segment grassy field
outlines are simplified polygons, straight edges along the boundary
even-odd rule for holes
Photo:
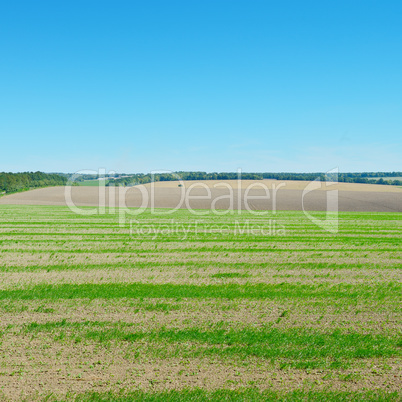
[[[107,185],[109,182],[108,178],[104,180],[86,180],[79,182],[80,181],[75,182],[80,186],[85,186],[98,187],[101,185]]]
[[[341,212],[338,234],[327,233],[304,217],[303,212],[281,212],[264,218],[250,214],[195,217],[183,209],[172,215],[155,215],[145,212],[131,224],[120,225],[116,214],[80,216],[63,207],[0,205],[0,399],[20,400],[24,398],[56,400],[125,401],[284,400],[288,401],[401,400],[402,366],[401,307],[401,214]]]

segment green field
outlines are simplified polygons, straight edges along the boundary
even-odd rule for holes
[[[63,207],[1,205],[0,210],[0,399],[18,400],[23,398],[57,400],[142,400],[146,401],[213,400],[281,400],[292,401],[401,400],[402,369],[401,302],[402,235],[401,214],[340,212],[339,233],[333,234],[324,231],[307,219],[302,212],[280,212],[263,217],[244,212],[240,215],[195,216],[183,210],[167,215],[151,214],[149,210],[120,225],[117,213],[81,217]]]
[[[108,178],[104,180],[92,180],[76,181],[77,185],[82,186],[90,186],[97,187],[101,185],[102,184],[107,185],[109,182]]]

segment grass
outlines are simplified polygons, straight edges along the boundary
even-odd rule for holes
[[[104,180],[87,180],[76,182],[79,186],[95,186],[97,187],[104,184],[105,185],[107,185],[109,182],[110,181],[106,179]]]
[[[117,214],[80,216],[63,207],[1,205],[0,210],[0,347],[8,352],[0,357],[0,388],[6,397],[14,395],[13,381],[22,378],[27,390],[41,389],[39,398],[85,401],[245,400],[323,401],[400,400],[402,345],[399,324],[402,318],[400,309],[402,286],[400,281],[402,224],[399,213],[340,213],[339,233],[331,234],[314,225],[301,212],[281,211],[262,218],[244,211],[240,216],[204,216],[196,218],[183,209],[168,217],[145,213],[135,218],[147,230],[142,233],[130,230],[129,222],[120,226]],[[238,231],[239,226],[265,227],[263,232]],[[270,220],[283,229],[281,233],[269,232]],[[47,395],[50,387],[56,387],[53,396]]]
[[[105,299],[128,298],[199,298],[203,299],[210,298],[241,299],[286,299],[290,298],[315,299],[347,299],[351,301],[357,301],[361,299],[382,300],[386,299],[397,300],[401,297],[402,284],[392,282],[388,282],[371,285],[361,284],[357,285],[324,283],[319,286],[305,284],[301,285],[283,282],[278,284],[250,284],[242,285],[234,284],[212,285],[154,284],[138,283],[76,284],[44,285],[38,285],[20,289],[0,290],[0,300],[14,300],[75,299]]]
[[[402,356],[402,337],[364,334],[352,332],[342,332],[338,330],[326,333],[304,328],[277,329],[269,325],[258,328],[246,328],[240,329],[222,328],[222,324],[214,325],[207,330],[197,328],[187,328],[182,330],[162,328],[156,331],[131,331],[137,325],[133,324],[102,322],[70,322],[63,320],[54,322],[38,323],[34,322],[24,326],[23,331],[27,333],[37,333],[46,332],[57,333],[56,339],[66,339],[66,331],[71,331],[67,334],[74,339],[85,339],[102,343],[113,341],[134,343],[144,341],[155,343],[177,344],[181,356],[185,357],[212,356],[244,358],[254,356],[265,359],[286,359],[286,364],[281,367],[287,366],[299,368],[347,367],[346,362],[355,359],[366,359],[382,357],[393,357]],[[180,347],[189,343],[193,345],[190,351],[186,351],[186,347]]]
[[[78,402],[129,402],[133,401],[150,402],[174,402],[189,401],[196,402],[219,401],[238,401],[242,402],[267,401],[298,402],[302,401],[315,402],[351,402],[370,401],[383,402],[400,401],[400,396],[397,392],[390,393],[386,393],[382,391],[369,391],[349,392],[341,391],[327,392],[299,390],[285,393],[269,390],[261,392],[254,389],[237,390],[223,389],[208,392],[202,389],[186,389],[179,391],[159,392],[123,391],[118,393],[108,392],[103,393],[91,392],[79,395],[71,394],[65,399]],[[60,399],[49,397],[49,401],[61,401]]]
[[[222,273],[212,274],[211,277],[214,278],[220,279],[229,278],[247,278],[251,276],[247,273],[229,272],[224,272],[226,273]]]

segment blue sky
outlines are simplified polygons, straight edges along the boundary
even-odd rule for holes
[[[68,172],[102,168],[122,172],[147,172],[153,170],[250,171],[286,171],[299,172],[326,171],[336,167],[341,171],[402,171],[402,1],[272,1],[266,0],[98,1],[17,1],[0,2],[0,134],[1,142],[0,171],[30,171],[34,170]]]

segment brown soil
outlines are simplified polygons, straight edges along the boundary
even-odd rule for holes
[[[66,192],[71,191],[71,199],[76,206],[117,206],[133,208],[147,207],[164,208],[178,208],[209,209],[213,206],[217,209],[246,209],[245,199],[249,209],[270,211],[277,210],[302,210],[303,190],[309,182],[283,182],[283,186],[279,188],[280,182],[272,181],[257,181],[250,183],[246,180],[239,189],[236,181],[226,182],[230,189],[224,186],[215,187],[218,182],[197,182],[197,187],[189,188],[196,183],[186,182],[184,187],[178,187],[177,182],[161,183],[156,183],[154,189],[149,185],[117,189],[106,188],[104,197],[98,187],[56,187],[34,190],[10,195],[0,198],[0,204],[55,205],[66,205]],[[344,183],[340,183],[314,190],[306,194],[304,198],[304,209],[312,211],[325,211],[327,207],[327,191],[338,190],[339,204],[339,211],[402,212],[402,189],[394,186]],[[181,197],[187,192],[191,197],[187,204]],[[268,193],[261,188],[260,184],[267,185]],[[249,191],[244,187],[251,184],[255,185]],[[208,196],[208,199],[194,199],[201,196]],[[273,189],[274,184],[278,189],[276,195]]]
[[[143,351],[143,344],[125,345],[117,349],[100,347],[91,344],[51,343],[47,346],[40,340],[26,337],[22,339],[15,338],[2,344],[1,351],[0,364],[7,367],[0,370],[0,387],[4,400],[20,400],[27,396],[45,396],[51,392],[55,395],[61,396],[69,392],[101,391],[124,389],[154,391],[200,387],[206,390],[225,388],[235,389],[252,385],[261,390],[268,389],[287,391],[299,389],[358,391],[363,388],[375,390],[379,388],[399,392],[402,379],[398,364],[389,359],[385,362],[380,360],[360,361],[368,368],[352,367],[347,370],[313,370],[279,369],[279,364],[251,358],[241,362],[217,359],[149,359],[136,357],[136,350]]]
[[[279,275],[275,270],[256,269],[248,270],[246,277],[214,277],[213,275],[229,272],[233,274],[233,270],[215,268],[213,267],[196,270],[189,270],[185,268],[173,266],[167,267],[159,267],[143,269],[121,269],[117,267],[112,269],[48,271],[44,270],[30,272],[0,273],[0,290],[14,288],[31,286],[41,284],[51,284],[74,283],[78,284],[91,283],[97,284],[104,283],[143,283],[164,284],[168,283],[182,285],[188,284],[197,285],[221,284],[225,283],[250,284],[262,283],[267,284],[292,283],[310,285],[317,284],[373,284],[381,282],[386,278],[389,282],[398,282],[401,278],[399,270],[391,269],[372,270],[362,269],[358,271],[345,269],[334,273],[333,269],[323,269],[318,272],[310,270],[300,270],[296,268],[291,270],[281,270]],[[243,274],[243,271],[239,271],[239,275]]]

